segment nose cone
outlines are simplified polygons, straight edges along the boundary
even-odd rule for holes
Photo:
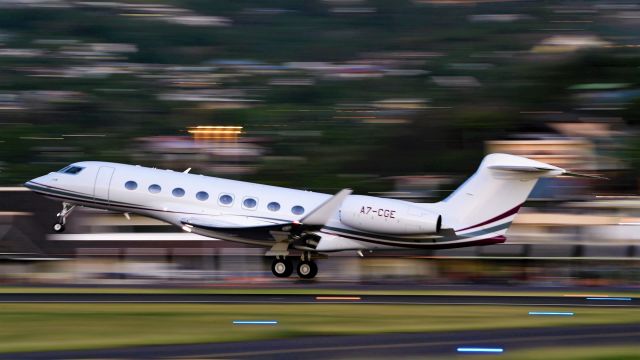
[[[26,188],[33,190],[47,183],[47,179],[48,175],[47,175],[35,178],[28,181],[23,184]]]
[[[33,191],[34,187],[33,180],[34,182],[37,178],[30,180],[26,182],[23,184],[25,188],[32,189]]]

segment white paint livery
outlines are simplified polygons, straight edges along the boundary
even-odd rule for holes
[[[485,157],[476,173],[446,199],[437,203],[421,204],[392,199],[353,195],[346,189],[333,196],[325,194],[151,168],[114,163],[89,161],[75,163],[61,170],[29,181],[24,186],[48,197],[63,201],[63,208],[54,227],[54,231],[63,231],[66,218],[77,205],[143,215],[169,223],[196,234],[268,248],[267,255],[276,257],[271,268],[275,276],[284,277],[293,273],[293,264],[288,256],[291,251],[301,251],[297,272],[303,278],[313,278],[318,270],[312,258],[323,252],[404,248],[437,249],[501,243],[512,220],[540,177],[570,174],[564,169],[529,159],[505,154],[492,154]]]
[[[339,216],[341,223],[356,229],[367,232],[397,235],[426,235],[438,233],[441,227],[442,216],[412,203],[400,203],[396,200],[357,195],[352,195],[344,201],[340,209]]]

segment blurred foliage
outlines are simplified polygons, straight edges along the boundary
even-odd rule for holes
[[[350,182],[358,191],[373,191],[389,186],[370,180],[380,176],[470,171],[478,164],[486,140],[505,138],[524,129],[539,128],[541,120],[524,115],[523,111],[560,111],[573,114],[579,105],[570,86],[587,83],[626,83],[630,90],[637,86],[640,70],[640,56],[635,48],[603,48],[552,55],[533,54],[530,50],[543,39],[556,34],[542,29],[559,16],[552,9],[563,2],[517,2],[483,3],[472,6],[428,6],[407,1],[375,0],[361,5],[376,11],[362,14],[344,14],[331,12],[331,2],[286,0],[270,1],[268,7],[279,12],[263,14],[252,10],[266,8],[264,1],[161,0],[157,2],[191,10],[201,15],[228,17],[234,23],[227,27],[188,26],[120,15],[120,11],[86,6],[50,9],[25,8],[0,10],[0,34],[7,34],[1,47],[41,49],[46,55],[33,57],[0,57],[0,94],[41,90],[82,92],[82,101],[50,103],[21,110],[0,110],[0,159],[3,163],[0,184],[16,184],[72,161],[85,159],[131,161],[136,136],[183,135],[189,125],[243,125],[248,136],[267,133],[272,138],[270,154],[301,158],[297,161],[278,162],[265,159],[258,173],[243,178],[281,185],[330,191]],[[250,60],[272,65],[298,61],[328,61],[340,63],[367,59],[370,52],[425,51],[436,55],[413,67],[426,72],[410,76],[392,76],[354,80],[339,80],[302,72],[290,76],[314,77],[313,86],[268,86],[271,75],[253,74],[244,77],[222,78],[213,88],[224,91],[238,89],[260,102],[248,109],[207,110],[187,102],[160,100],[158,94],[170,91],[157,77],[166,67],[176,65],[213,65],[220,59]],[[113,62],[158,65],[157,75],[142,77],[132,73],[103,76],[67,77],[41,77],[28,75],[28,69],[57,69],[101,63],[105,61],[55,56],[56,46],[38,40],[73,40],[79,43],[133,43],[139,50]],[[364,105],[391,98],[425,99],[426,108],[398,115],[406,122],[383,124],[336,118],[337,110],[344,104]],[[637,26],[625,22],[601,21],[578,24],[584,32],[622,39],[638,35]],[[474,76],[480,87],[447,87],[437,85],[431,76]],[[636,97],[624,109],[609,115],[622,117],[629,126],[638,126],[640,103]],[[509,22],[470,22],[470,16],[480,14],[521,14],[520,20]],[[72,148],[55,161],[40,158],[43,146]],[[56,138],[73,133],[104,133],[104,138],[65,138],[61,140],[29,140],[25,137]],[[489,64],[484,70],[457,68],[453,64]],[[318,131],[321,136],[311,137],[291,135],[298,131]],[[630,149],[634,168],[640,169],[639,154]],[[356,185],[350,174],[364,174]],[[213,74],[228,75],[228,70],[214,69]],[[638,149],[637,141],[631,141],[631,149]]]

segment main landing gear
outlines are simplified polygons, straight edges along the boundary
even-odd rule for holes
[[[318,272],[318,268],[315,262],[311,261],[312,260],[309,260],[305,261],[301,261],[298,263],[297,272],[300,278],[305,279],[310,279],[314,278],[317,274]]]
[[[292,274],[293,270],[293,264],[291,260],[285,257],[281,258],[275,258],[272,263],[272,273],[277,277],[282,277],[280,278],[288,277]]]
[[[61,212],[57,214],[57,220],[55,224],[53,225],[53,229],[54,231],[59,233],[64,231],[65,229],[65,225],[67,216],[73,211],[76,205],[71,204],[69,203],[63,202],[63,208]]]
[[[318,274],[318,268],[315,262],[311,260],[311,256],[309,252],[302,253],[303,254],[298,262],[296,270],[299,277],[303,279],[312,279]],[[293,263],[290,258],[284,257],[276,257],[273,261],[271,268],[273,274],[277,277],[282,277],[280,278],[289,277],[293,272]]]

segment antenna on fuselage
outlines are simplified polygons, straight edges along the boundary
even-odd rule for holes
[[[185,173],[189,173],[192,168],[189,168],[184,171],[182,172]]]

